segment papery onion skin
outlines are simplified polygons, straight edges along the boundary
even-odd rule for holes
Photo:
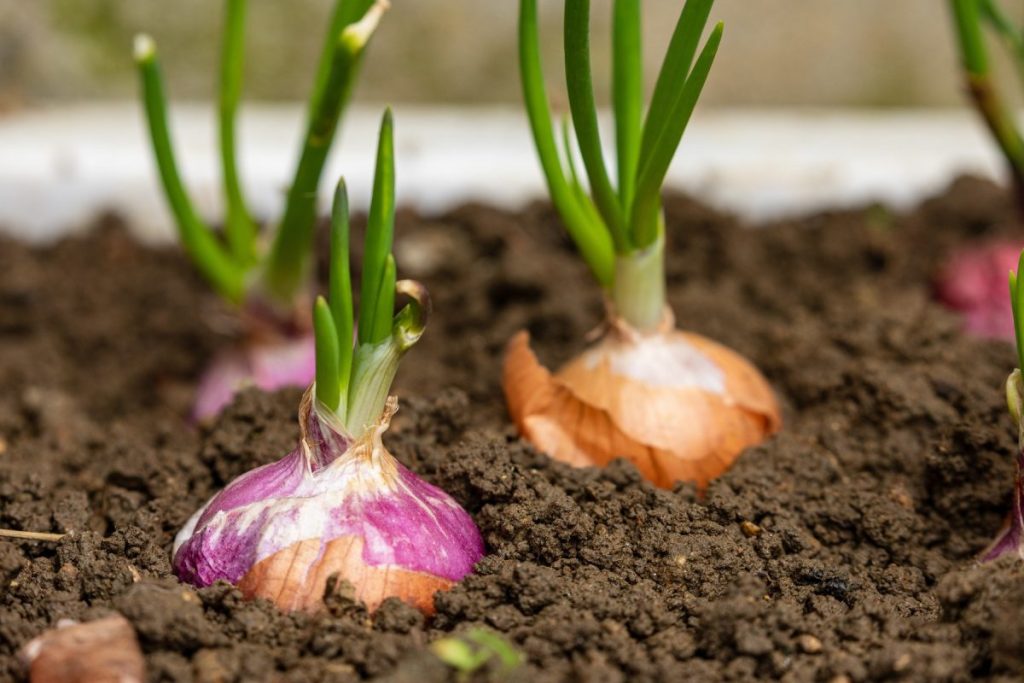
[[[193,420],[200,422],[216,417],[230,402],[238,391],[251,386],[270,392],[289,387],[307,387],[313,380],[315,373],[315,347],[312,335],[305,335],[292,339],[278,340],[271,343],[256,343],[248,347],[229,350],[217,356],[204,371],[200,379],[192,415]]]
[[[528,333],[520,332],[510,342],[505,358],[503,382],[511,415],[521,434],[550,456],[576,466],[603,466],[619,456],[634,463],[643,476],[659,487],[671,488],[676,481],[691,481],[702,487],[726,470],[743,449],[756,444],[782,427],[778,405],[768,383],[750,363],[729,349],[697,335],[669,329],[642,336],[620,326],[553,375],[540,364],[530,348]]]
[[[145,662],[132,624],[123,615],[116,614],[83,624],[62,618],[55,629],[49,629],[25,645],[20,654],[28,670],[30,683],[141,683],[146,680]]]
[[[976,336],[1009,340],[1015,339],[1011,301],[1007,285],[1007,273],[1016,269],[1024,242],[1009,240],[1001,240],[955,252],[941,269],[935,281],[935,294],[939,301],[948,308],[959,313],[962,317],[965,331]]]
[[[320,609],[327,579],[332,573],[350,582],[372,611],[385,597],[400,597],[430,614],[433,592],[449,587],[469,573],[484,551],[481,535],[470,517],[447,493],[419,479],[385,450],[380,440],[395,406],[393,398],[381,423],[364,438],[351,443],[311,411],[308,431],[297,449],[280,460],[240,476],[196,513],[176,537],[172,567],[180,579],[201,587],[222,579],[237,584],[247,596],[268,598],[284,609]]]

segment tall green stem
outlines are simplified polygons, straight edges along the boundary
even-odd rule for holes
[[[252,265],[257,261],[256,244],[256,227],[246,206],[237,167],[235,124],[237,110],[241,94],[244,69],[244,25],[247,0],[227,0],[221,66],[221,79],[219,97],[219,120],[221,161],[227,208],[226,233],[228,243],[236,260],[247,265]]]
[[[983,7],[978,0],[952,0],[951,4],[968,91],[976,108],[995,139],[1010,169],[1019,208],[1024,212],[1024,142],[1012,113],[1001,100],[992,78],[981,24]]]
[[[328,36],[331,57],[327,68],[318,73],[317,84],[311,99],[309,116],[301,154],[286,200],[285,210],[268,257],[264,279],[270,294],[282,301],[291,301],[296,293],[304,287],[308,278],[309,254],[316,215],[319,182],[326,159],[335,135],[339,118],[351,94],[363,52],[388,4],[379,0],[357,22],[347,25],[338,34],[333,25]]]
[[[198,215],[181,180],[173,150],[167,118],[166,101],[154,42],[148,35],[136,36],[134,54],[141,81],[145,114],[159,172],[171,210],[175,217],[181,241],[200,271],[221,295],[233,302],[240,302],[244,294],[245,270],[232,259]]]
[[[394,262],[391,256],[393,241],[395,209],[395,174],[392,112],[387,108],[382,120],[379,136],[373,188],[364,243],[360,312],[358,335],[360,343],[378,343],[388,336],[393,312]],[[390,304],[380,301],[390,295]],[[390,279],[387,274],[390,262]]]
[[[619,196],[623,214],[628,217],[634,196],[638,158],[642,131],[643,97],[642,33],[640,9],[640,0],[615,0],[613,11],[613,55],[612,88],[615,116]]]
[[[592,195],[618,250],[627,249],[629,242],[625,231],[621,206],[610,181],[603,157],[591,71],[589,39],[589,0],[567,0],[565,7],[564,38],[565,46],[565,68],[570,108],[580,150],[590,183]]]
[[[342,380],[339,366],[340,350],[338,333],[330,306],[322,296],[317,298],[313,311],[315,350],[315,391],[317,400],[331,411],[338,411],[340,402]]]
[[[524,100],[534,142],[552,201],[561,216],[566,228],[598,282],[606,288],[611,286],[614,273],[614,245],[608,229],[590,213],[578,199],[566,178],[559,159],[549,103],[545,88],[540,53],[537,8],[537,0],[520,0],[519,35],[520,70]]]
[[[330,240],[329,306],[336,329],[338,350],[337,372],[339,379],[339,393],[340,403],[337,413],[344,415],[347,409],[347,400],[353,359],[354,335],[354,310],[351,280],[349,247],[350,233],[350,220],[346,185],[344,179],[340,179],[336,188],[332,211],[332,227]]]

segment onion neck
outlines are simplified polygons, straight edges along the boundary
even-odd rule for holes
[[[357,347],[353,360],[353,372],[347,406],[343,406],[345,418],[344,422],[348,432],[358,439],[369,429],[377,424],[384,410],[392,383],[397,372],[398,366],[405,350],[393,337],[376,344],[364,344]]]
[[[616,256],[614,282],[610,292],[615,314],[641,333],[652,333],[657,331],[663,319],[666,305],[664,261],[664,230],[659,230],[656,240],[647,247]]]

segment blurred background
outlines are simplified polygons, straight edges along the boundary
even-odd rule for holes
[[[828,207],[879,202],[903,208],[942,188],[962,171],[1003,178],[1002,160],[964,97],[947,4],[944,0],[717,0],[711,16],[726,23],[725,35],[703,97],[670,172],[668,183],[755,221]],[[173,132],[183,172],[202,212],[217,218],[221,199],[214,111],[223,1],[211,0],[0,0],[0,229],[39,240],[62,234],[105,208],[123,212],[144,236],[169,239],[173,232],[158,186],[137,100],[137,84],[130,53],[133,35],[144,31],[156,38],[171,101]],[[517,0],[394,0],[369,49],[354,100],[324,178],[347,174],[356,206],[369,196],[359,179],[371,176],[375,130],[383,102],[396,106],[400,201],[434,212],[471,199],[512,207],[546,195],[521,106],[516,48]],[[240,129],[240,164],[256,212],[275,216],[295,160],[307,96],[333,0],[250,0],[247,21],[247,59]],[[541,0],[542,42],[551,98],[557,111],[565,111],[560,0]],[[646,75],[652,84],[683,0],[645,0]],[[592,61],[599,102],[608,102],[610,0],[592,0]],[[1011,102],[1019,106],[1020,76],[1000,48],[991,46],[998,78]],[[1024,19],[1024,0],[1002,0],[1009,15]]]
[[[960,87],[952,45],[947,3],[939,0],[718,0],[711,16],[726,22],[726,35],[702,102],[707,106],[830,106],[881,107],[960,106]],[[126,98],[136,92],[129,56],[132,35],[142,30],[153,34],[162,52],[171,91],[176,98],[208,99],[214,91],[222,2],[207,0],[0,0],[0,102],[7,108],[88,98]],[[392,0],[393,9],[379,30],[357,97],[366,102],[462,103],[514,103],[518,101],[515,31],[518,2],[514,0]],[[305,98],[331,0],[252,0],[249,12],[247,95],[260,101]],[[644,5],[648,45],[647,66],[652,79],[682,2],[649,0]],[[593,1],[595,80],[599,87],[607,85],[609,0]],[[540,2],[548,49],[547,67],[553,79],[560,75],[561,1]],[[1003,1],[1011,14],[1024,17],[1024,0]]]

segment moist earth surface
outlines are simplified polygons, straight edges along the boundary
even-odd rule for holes
[[[600,294],[545,204],[514,213],[474,204],[431,218],[400,211],[395,252],[401,274],[427,283],[436,309],[422,342],[409,353],[396,383],[402,406],[385,441],[394,454],[422,477],[448,491],[472,514],[484,536],[488,555],[460,585],[436,598],[437,614],[432,620],[394,600],[370,616],[340,584],[317,615],[285,615],[223,583],[199,590],[179,583],[169,569],[172,537],[194,510],[235,475],[286,454],[296,443],[299,390],[243,394],[211,425],[189,426],[189,405],[204,362],[237,338],[237,324],[176,251],[141,247],[115,217],[104,217],[87,233],[41,249],[0,240],[0,527],[68,533],[56,543],[0,540],[0,680],[24,680],[17,649],[62,618],[89,620],[119,611],[136,628],[152,681],[455,681],[457,676],[426,649],[432,640],[478,626],[500,633],[526,658],[513,681],[736,681],[1024,680],[1024,564],[1010,559],[979,566],[974,558],[994,536],[1009,506],[1015,442],[1001,387],[1015,360],[1011,345],[963,336],[957,319],[932,302],[932,274],[952,249],[1023,231],[1003,190],[980,180],[961,179],[940,195],[901,215],[874,206],[752,226],[679,195],[667,200],[669,297],[680,327],[717,339],[750,358],[768,376],[784,408],[784,431],[745,454],[703,493],[683,484],[670,491],[652,488],[621,460],[604,470],[572,468],[552,461],[517,438],[504,411],[500,374],[503,346],[516,330],[527,328],[542,360],[554,368],[581,350],[603,315]],[[475,679],[499,677],[494,664]]]

